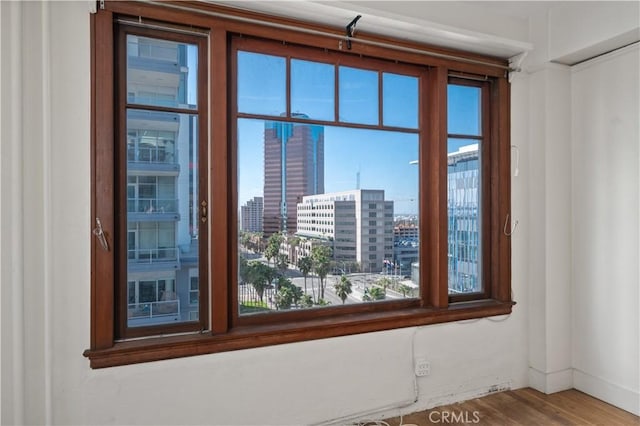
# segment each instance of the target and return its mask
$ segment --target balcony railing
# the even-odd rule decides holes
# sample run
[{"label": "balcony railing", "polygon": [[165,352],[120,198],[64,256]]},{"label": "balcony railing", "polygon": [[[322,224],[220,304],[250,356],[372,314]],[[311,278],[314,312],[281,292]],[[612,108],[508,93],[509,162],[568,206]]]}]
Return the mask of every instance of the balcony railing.
[{"label": "balcony railing", "polygon": [[178,250],[175,246],[171,248],[139,249],[128,250],[128,259],[129,263],[148,264],[176,261],[178,260]]},{"label": "balcony railing", "polygon": [[177,164],[177,156],[175,151],[162,148],[151,147],[153,148],[129,148],[127,151],[127,161],[135,163],[164,164]]},{"label": "balcony railing", "polygon": [[166,213],[178,213],[178,206],[179,204],[177,199],[144,198],[133,198],[127,200],[127,213],[147,213],[151,214],[153,213],[157,214]]},{"label": "balcony railing", "polygon": [[128,318],[132,320],[148,319],[171,316],[180,316],[180,299],[175,300],[128,304]]}]

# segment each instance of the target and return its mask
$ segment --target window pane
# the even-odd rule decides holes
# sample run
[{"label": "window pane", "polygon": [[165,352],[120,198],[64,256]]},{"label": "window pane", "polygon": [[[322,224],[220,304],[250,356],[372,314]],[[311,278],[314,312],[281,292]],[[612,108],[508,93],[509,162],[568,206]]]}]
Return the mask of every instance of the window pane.
[{"label": "window pane", "polygon": [[451,134],[479,136],[482,134],[481,121],[481,89],[477,87],[448,84],[448,133]]},{"label": "window pane", "polygon": [[480,268],[481,242],[480,199],[480,167],[479,144],[477,140],[449,139],[448,160],[448,284],[450,294],[472,293],[482,291],[481,272]]},{"label": "window pane", "polygon": [[328,64],[292,59],[291,62],[291,112],[295,115],[304,115],[309,118],[313,119],[331,121],[335,121],[335,75],[334,66]]},{"label": "window pane", "polygon": [[414,77],[388,73],[383,73],[383,124],[386,126],[391,126],[418,129],[418,79]]},{"label": "window pane", "polygon": [[238,170],[239,230],[238,301],[241,315],[291,309],[316,308],[348,304],[418,297],[419,242],[418,237],[418,167],[409,163],[418,158],[418,136],[414,134],[345,128],[296,123],[242,119],[238,121]]},{"label": "window pane", "polygon": [[339,121],[353,123],[374,125],[378,125],[378,108],[379,104],[378,89],[378,73],[374,71],[365,70],[341,66],[339,69]]},{"label": "window pane", "polygon": [[128,263],[127,278],[129,285],[128,326],[132,327],[188,321],[194,321],[186,307],[197,295],[193,296],[189,276],[198,274],[198,136],[198,121],[195,115],[128,109],[127,114],[127,254]]},{"label": "window pane", "polygon": [[239,51],[238,56],[237,94],[238,112],[277,116],[286,113],[286,63],[285,58],[276,56]]},{"label": "window pane", "polygon": [[197,68],[198,47],[194,45],[127,34],[127,102],[132,103],[168,107],[176,107],[192,109],[197,108]]}]

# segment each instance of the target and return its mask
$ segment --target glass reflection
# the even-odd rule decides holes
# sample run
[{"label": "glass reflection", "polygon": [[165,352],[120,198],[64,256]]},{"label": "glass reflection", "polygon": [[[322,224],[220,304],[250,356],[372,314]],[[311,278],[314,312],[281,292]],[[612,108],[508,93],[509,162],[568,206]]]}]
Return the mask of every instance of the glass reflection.
[{"label": "glass reflection", "polygon": [[448,222],[448,286],[450,294],[460,294],[478,292],[482,291],[481,270],[481,232],[480,209],[481,178],[480,169],[479,141],[470,139],[449,139],[447,192]]},{"label": "glass reflection", "polygon": [[128,327],[136,327],[198,320],[198,294],[191,286],[190,277],[198,277],[198,219],[197,215],[198,171],[198,123],[196,115],[129,109],[127,113],[127,213],[127,296]]},{"label": "glass reflection", "polygon": [[387,73],[383,73],[383,125],[388,126],[418,129],[418,78],[409,76]]},{"label": "glass reflection", "polygon": [[198,48],[194,45],[134,35],[127,35],[127,102],[136,104],[193,109],[197,108],[197,82]]},{"label": "glass reflection", "polygon": [[286,112],[286,58],[275,56],[243,51],[239,51],[237,55],[238,63],[237,95],[238,111],[245,113],[278,116]]},{"label": "glass reflection", "polygon": [[379,121],[378,112],[379,93],[378,86],[378,72],[342,66],[339,69],[339,121],[343,122],[373,125],[377,125]]},{"label": "glass reflection", "polygon": [[291,61],[291,109],[293,114],[303,114],[308,118],[326,121],[335,121],[335,73],[333,65],[315,62],[293,59]]}]

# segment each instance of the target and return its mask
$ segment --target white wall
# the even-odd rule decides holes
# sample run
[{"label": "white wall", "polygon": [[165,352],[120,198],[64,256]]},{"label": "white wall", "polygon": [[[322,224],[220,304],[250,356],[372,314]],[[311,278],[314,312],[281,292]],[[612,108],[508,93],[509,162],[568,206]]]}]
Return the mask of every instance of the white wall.
[{"label": "white wall", "polygon": [[638,415],[640,396],[638,391],[640,356],[638,352],[639,327],[638,322],[638,183],[639,103],[637,46],[628,50],[571,67],[551,62],[574,63],[640,39],[640,15],[638,2],[564,2],[533,13],[530,20],[530,38],[536,47],[526,60],[530,83],[529,121],[530,203],[529,289],[530,301],[529,331],[530,353],[529,385],[546,393],[575,387]]},{"label": "white wall", "polygon": [[573,351],[574,387],[640,415],[640,305],[639,301],[640,223],[640,167],[640,83],[640,49],[638,44],[574,67],[572,74],[572,162],[573,318]]},{"label": "white wall", "polygon": [[569,2],[559,4],[549,10],[549,59],[563,63],[572,64],[599,55],[636,41],[640,40],[640,3],[636,1],[600,2],[584,2],[577,8]]},{"label": "white wall", "polygon": [[546,64],[539,70],[530,74],[529,97],[530,117],[528,150],[522,151],[529,157],[531,165],[529,200],[530,204],[529,241],[529,294],[531,299],[529,325],[530,361],[529,377],[531,387],[549,393],[571,388],[572,382],[571,368],[570,277],[571,251],[570,226],[571,222],[570,185],[571,138],[570,129],[570,73],[568,67],[554,64]]},{"label": "white wall", "polygon": [[[2,250],[2,420],[3,424],[296,424],[317,422],[383,410],[388,415],[399,414],[401,404],[403,413],[483,394],[496,389],[523,387],[527,382],[526,296],[526,229],[514,236],[514,291],[519,301],[512,316],[499,323],[484,319],[475,322],[406,329],[92,371],[82,353],[89,345],[90,297],[89,245],[91,236],[89,164],[90,156],[89,88],[89,15],[87,2],[33,3],[2,3],[2,118],[13,118],[13,125],[2,129]],[[432,363],[432,375],[418,380],[418,400],[415,404],[412,346],[418,355],[426,355]],[[515,197],[514,211],[525,211],[523,197]],[[513,131],[526,136],[523,117]],[[4,39],[17,41],[6,49]],[[6,173],[15,175],[11,182],[4,179]],[[523,85],[515,93],[527,92]]]}]

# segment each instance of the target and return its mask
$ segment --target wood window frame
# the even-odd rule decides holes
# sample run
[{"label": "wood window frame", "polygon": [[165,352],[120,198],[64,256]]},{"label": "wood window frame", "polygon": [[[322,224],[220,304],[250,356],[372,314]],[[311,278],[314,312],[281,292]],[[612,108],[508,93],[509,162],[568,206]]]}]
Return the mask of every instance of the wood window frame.
[{"label": "wood window frame", "polygon": [[[100,216],[110,250],[104,251],[95,237],[91,240],[91,346],[85,353],[92,368],[99,368],[323,338],[507,314],[512,310],[511,290],[510,237],[503,232],[503,223],[510,213],[510,89],[503,60],[363,34],[357,37],[379,43],[390,43],[405,49],[400,50],[352,41],[351,55],[386,59],[423,68],[419,98],[426,112],[419,115],[420,141],[420,259],[421,269],[420,298],[409,301],[364,304],[352,309],[330,308],[314,310],[312,318],[295,312],[272,315],[277,319],[264,322],[239,318],[233,310],[237,255],[235,123],[232,92],[235,79],[231,77],[230,37],[237,34],[316,48],[342,55],[341,48],[334,38],[321,36],[318,32],[340,34],[342,30],[199,3],[183,2],[191,11],[146,3],[107,1],[104,8],[91,16],[91,41],[92,189],[91,204],[92,218]],[[133,18],[177,28],[184,24],[206,30],[209,34],[207,69],[209,77],[208,118],[200,127],[209,128],[207,158],[209,206],[208,221],[208,254],[200,259],[211,272],[208,280],[199,277],[206,303],[199,313],[207,322],[200,332],[131,339],[140,336],[123,334],[118,317],[119,288],[124,285],[116,256],[122,243],[116,216],[118,171],[116,164],[118,98],[115,91],[119,71],[114,67],[118,41],[114,29],[115,18]],[[481,297],[450,297],[447,286],[447,227],[441,225],[447,223],[447,86],[453,72],[459,77],[483,78],[483,107],[486,117],[482,124],[488,140],[482,147],[482,211],[483,293]],[[244,22],[236,17],[312,30],[303,32]],[[419,49],[434,52],[435,56],[421,55]],[[443,53],[460,59],[443,58]]]},{"label": "wood window frame", "polygon": [[[127,187],[128,172],[126,167],[118,167],[126,162],[127,112],[133,110],[197,116],[198,120],[198,169],[206,172],[208,161],[208,110],[207,39],[204,35],[196,35],[139,27],[125,23],[117,23],[114,51],[115,65],[117,69],[113,80],[117,82],[115,89],[115,117],[114,128],[117,132],[114,138],[114,201],[112,211],[104,214],[106,218],[110,213],[114,215],[114,235],[120,236],[115,241],[125,241],[128,229],[128,214],[116,214],[127,211],[127,193],[121,189]],[[147,103],[131,103],[127,98],[127,35],[167,40],[172,42],[190,44],[198,47],[198,62],[197,107],[192,109],[158,106]],[[117,250],[118,246],[114,246],[115,280],[115,309],[116,339],[121,340],[157,334],[166,334],[198,331],[208,329],[209,317],[202,314],[198,320],[174,324],[128,327],[127,289],[127,257],[122,255],[122,250]],[[208,252],[208,221],[199,222],[198,243],[199,259],[206,259]],[[209,203],[208,194],[208,173],[198,173],[198,206],[202,202]],[[208,312],[208,286],[205,282],[199,285],[199,312]],[[204,261],[198,264],[199,276],[208,277],[208,262]]]}]

